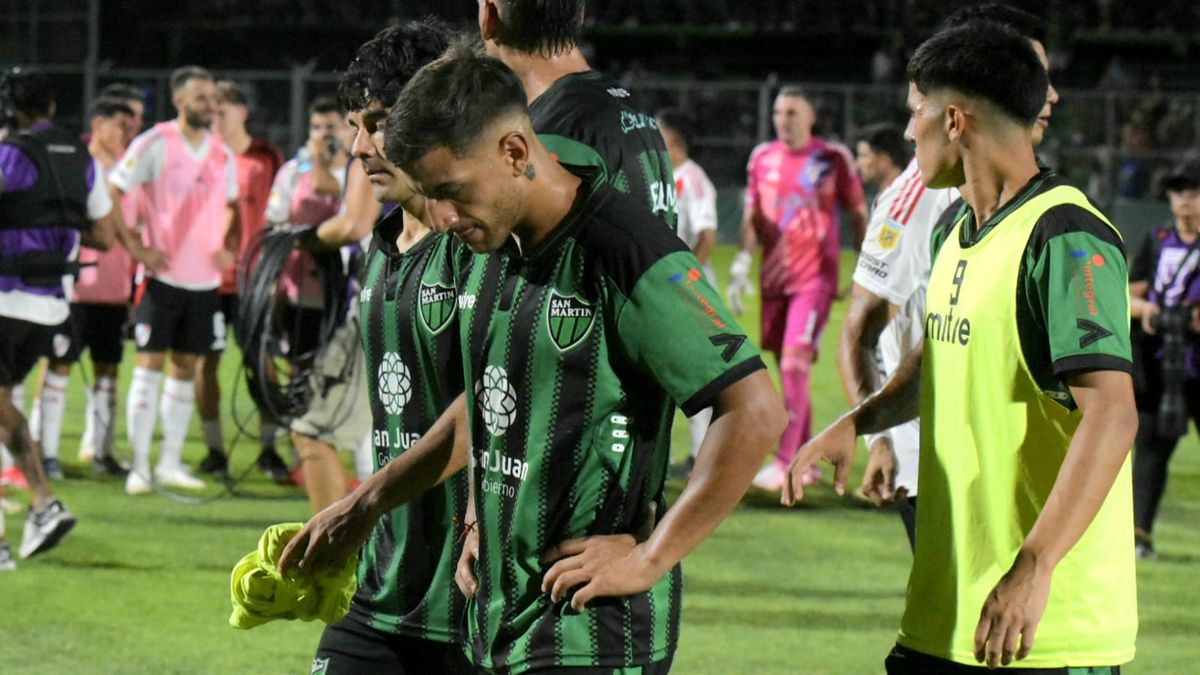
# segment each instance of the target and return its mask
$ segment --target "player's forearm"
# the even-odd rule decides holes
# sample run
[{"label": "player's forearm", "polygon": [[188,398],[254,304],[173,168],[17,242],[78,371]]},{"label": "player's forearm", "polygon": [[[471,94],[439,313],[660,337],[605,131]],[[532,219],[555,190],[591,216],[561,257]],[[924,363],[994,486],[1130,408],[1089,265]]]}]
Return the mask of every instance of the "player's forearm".
[{"label": "player's forearm", "polygon": [[879,387],[875,354],[879,337],[888,321],[888,306],[885,301],[859,285],[854,283],[848,310],[843,323],[838,346],[837,361],[844,390],[849,404],[856,405]]},{"label": "player's forearm", "polygon": [[868,224],[868,216],[865,204],[850,212],[855,240],[854,251],[861,251]]},{"label": "player's forearm", "polygon": [[1132,318],[1139,319],[1144,315],[1148,306],[1154,304],[1147,300],[1148,290],[1148,282],[1132,282],[1129,284],[1130,302],[1130,310]]},{"label": "player's forearm", "polygon": [[223,239],[226,250],[235,253],[239,250],[241,223],[236,204],[228,204],[226,208],[224,227],[224,235]]},{"label": "player's forearm", "polygon": [[358,242],[372,231],[381,206],[375,199],[369,183],[360,163],[356,162],[348,168],[347,186],[344,202],[346,206],[343,212],[321,224],[316,231],[317,238],[326,245],[333,247],[340,247]]},{"label": "player's forearm", "polygon": [[1026,538],[1021,550],[1045,569],[1052,570],[1078,541],[1096,516],[1109,493],[1134,442],[1138,421],[1130,376],[1116,371],[1100,371],[1080,376],[1070,387],[1083,414],[1080,424],[1073,436],[1053,487],[1041,512]]},{"label": "player's forearm", "polygon": [[700,231],[693,253],[699,262],[703,265],[707,264],[716,239],[716,231],[712,229]]},{"label": "player's forearm", "polygon": [[467,466],[469,459],[469,433],[467,427],[465,398],[461,394],[434,424],[414,445],[394,459],[385,467],[362,483],[358,491],[366,513],[373,518],[378,518],[400,505],[411,501]]},{"label": "player's forearm", "polygon": [[319,195],[334,196],[340,195],[342,191],[342,186],[333,174],[331,170],[331,166],[327,164],[319,164],[314,162],[312,170],[313,189],[315,193]]},{"label": "player's forearm", "polygon": [[743,220],[741,228],[740,247],[740,251],[752,252],[757,245],[757,239],[753,225],[753,212],[748,210]]},{"label": "player's forearm", "polygon": [[115,215],[118,209],[115,205],[113,210],[107,215],[99,219],[91,221],[88,229],[81,233],[81,241],[84,246],[102,251],[107,251],[117,239],[117,228],[116,221],[119,216]]},{"label": "player's forearm", "polygon": [[786,423],[786,414],[766,372],[762,369],[729,387],[719,395],[714,410],[714,418],[705,437],[690,478],[682,493],[645,543],[646,555],[655,567],[665,572],[700,544],[738,504],[763,460],[778,440]]},{"label": "player's forearm", "polygon": [[905,355],[894,374],[876,391],[866,398],[846,414],[853,420],[856,434],[860,435],[872,433],[877,433],[915,419],[919,416],[920,398],[920,376],[923,348],[923,344]]}]

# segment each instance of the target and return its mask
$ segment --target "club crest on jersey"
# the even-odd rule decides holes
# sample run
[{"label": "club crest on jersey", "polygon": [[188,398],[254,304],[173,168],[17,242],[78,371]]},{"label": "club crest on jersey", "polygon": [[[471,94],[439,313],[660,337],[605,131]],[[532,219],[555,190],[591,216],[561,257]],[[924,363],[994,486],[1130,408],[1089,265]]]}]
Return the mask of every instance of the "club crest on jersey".
[{"label": "club crest on jersey", "polygon": [[328,672],[328,668],[330,663],[330,657],[318,658],[314,659],[311,665],[310,675],[322,675]]},{"label": "club crest on jersey", "polygon": [[564,296],[551,290],[547,313],[547,328],[553,342],[562,351],[567,351],[581,343],[590,331],[594,322],[595,312],[593,305],[574,295]]},{"label": "club crest on jersey", "polygon": [[453,287],[443,285],[439,283],[427,284],[423,282],[420,287],[419,308],[422,322],[432,334],[437,335],[447,326],[454,312],[457,298],[456,291]]}]

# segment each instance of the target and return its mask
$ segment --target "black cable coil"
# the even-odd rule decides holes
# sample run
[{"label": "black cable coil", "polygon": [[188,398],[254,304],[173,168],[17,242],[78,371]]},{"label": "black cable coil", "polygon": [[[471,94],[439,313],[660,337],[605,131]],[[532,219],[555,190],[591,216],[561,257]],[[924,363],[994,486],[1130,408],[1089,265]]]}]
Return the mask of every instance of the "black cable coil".
[{"label": "black cable coil", "polygon": [[[329,344],[339,326],[344,323],[350,302],[348,288],[349,272],[339,249],[324,247],[317,243],[314,227],[288,227],[266,230],[251,243],[239,266],[237,278],[240,297],[235,326],[235,336],[241,350],[248,390],[260,410],[282,425],[305,412],[312,394],[311,376],[317,355]],[[322,287],[324,303],[316,339],[307,342],[315,346],[302,351],[291,348],[299,331],[307,327],[300,325],[299,312],[288,312],[289,306],[280,300],[279,283],[291,256],[298,248],[313,258]]]}]

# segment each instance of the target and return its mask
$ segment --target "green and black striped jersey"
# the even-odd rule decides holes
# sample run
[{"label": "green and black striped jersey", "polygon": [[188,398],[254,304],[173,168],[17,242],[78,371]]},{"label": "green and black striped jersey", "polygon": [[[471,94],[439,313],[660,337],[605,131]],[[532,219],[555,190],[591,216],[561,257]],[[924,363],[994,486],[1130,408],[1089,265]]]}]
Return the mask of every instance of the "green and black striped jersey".
[{"label": "green and black striped jersey", "polygon": [[[394,243],[403,226],[403,212],[399,207],[377,225],[364,268],[360,298],[361,325],[373,421],[374,463],[376,472],[415,443],[464,389],[456,316],[455,256],[470,254],[454,237],[431,232],[405,253],[398,252]],[[392,511],[379,522],[362,550],[358,572],[359,585],[351,606],[351,615],[376,630],[443,642],[460,641],[466,603],[453,578],[461,547],[453,521],[465,511],[468,485],[465,471],[413,501]]]},{"label": "green and black striped jersey", "polygon": [[676,195],[672,166],[653,114],[646,111],[628,90],[595,71],[585,71],[567,75],[557,80],[530,105],[533,128],[545,146],[564,164],[598,167],[617,191],[631,194],[674,232],[676,228]]},{"label": "green and black striped jersey", "polygon": [[658,662],[674,652],[680,623],[681,569],[677,565],[649,591],[628,597],[596,599],[581,615],[573,612],[565,600],[555,605],[539,588],[548,565],[540,559],[550,548],[566,540],[592,535],[631,533],[643,540],[666,510],[663,491],[675,407],[692,414],[711,404],[716,393],[764,366],[758,352],[706,280],[696,259],[672,231],[650,225],[654,218],[632,199],[612,189],[593,168],[577,168],[585,180],[573,211],[542,243],[521,255],[512,243],[494,254],[473,256],[460,278],[458,303],[472,446],[472,477],[480,537],[479,586],[468,613],[468,639],[475,664],[508,673],[553,666],[633,667]]}]

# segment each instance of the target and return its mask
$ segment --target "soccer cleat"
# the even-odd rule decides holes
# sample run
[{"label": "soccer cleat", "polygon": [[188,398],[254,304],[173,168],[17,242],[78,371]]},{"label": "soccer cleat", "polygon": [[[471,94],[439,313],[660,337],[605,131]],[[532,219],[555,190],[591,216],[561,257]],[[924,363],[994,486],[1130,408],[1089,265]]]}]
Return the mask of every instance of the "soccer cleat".
[{"label": "soccer cleat", "polygon": [[31,509],[26,519],[22,542],[19,551],[21,558],[26,559],[54,548],[75,525],[76,519],[59,500],[53,499],[38,512]]},{"label": "soccer cleat", "polygon": [[158,484],[165,486],[196,490],[204,489],[207,485],[204,481],[194,476],[183,466],[177,466],[168,468],[160,467],[155,470],[155,479]]},{"label": "soccer cleat", "polygon": [[776,463],[772,462],[765,466],[757,473],[752,482],[753,486],[761,490],[772,492],[778,492],[782,490],[786,475],[784,471]]},{"label": "soccer cleat", "polygon": [[126,479],[125,492],[130,495],[137,495],[149,493],[152,487],[148,477],[141,472],[135,470],[130,471]]},{"label": "soccer cleat", "polygon": [[0,571],[12,571],[16,569],[16,562],[12,555],[10,548],[6,542],[0,542]]},{"label": "soccer cleat", "polygon": [[127,467],[109,455],[97,456],[91,459],[93,474],[99,476],[115,476],[119,477],[124,476],[129,472]]},{"label": "soccer cleat", "polygon": [[669,467],[669,478],[677,480],[685,480],[689,479],[695,463],[695,459],[689,455],[685,460],[677,464],[674,464]]},{"label": "soccer cleat", "polygon": [[219,450],[210,448],[207,455],[198,468],[199,473],[217,476],[222,476],[228,473],[228,461],[226,455]]},{"label": "soccer cleat", "polygon": [[59,460],[56,458],[43,458],[42,462],[44,472],[47,478],[53,480],[62,480],[64,476]]},{"label": "soccer cleat", "polygon": [[275,450],[271,448],[263,448],[256,462],[259,469],[268,479],[275,483],[284,485],[291,484],[292,482],[289,470],[286,464]]},{"label": "soccer cleat", "polygon": [[1156,559],[1158,555],[1153,544],[1152,536],[1147,532],[1139,528],[1135,528],[1135,559],[1150,560]]},{"label": "soccer cleat", "polygon": [[80,462],[86,462],[94,460],[96,456],[96,451],[93,442],[89,439],[84,439],[81,443],[78,454]]}]

